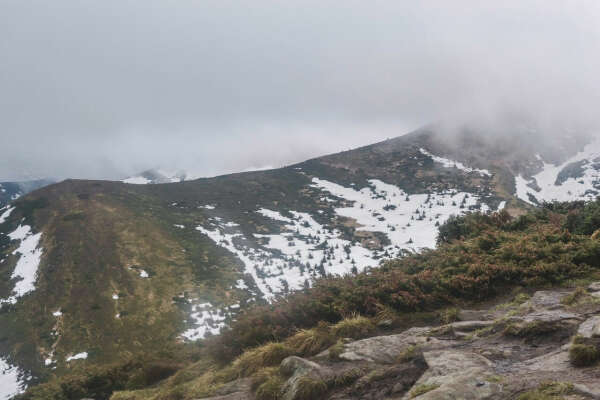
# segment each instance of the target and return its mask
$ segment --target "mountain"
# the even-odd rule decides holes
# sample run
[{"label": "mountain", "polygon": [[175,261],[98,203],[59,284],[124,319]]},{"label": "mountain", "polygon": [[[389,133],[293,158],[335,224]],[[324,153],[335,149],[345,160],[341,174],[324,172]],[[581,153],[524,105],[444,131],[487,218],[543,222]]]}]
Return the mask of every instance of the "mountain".
[{"label": "mountain", "polygon": [[390,261],[370,271],[342,277],[331,276],[317,280],[312,287],[245,311],[221,334],[187,349],[188,357],[157,350],[153,358],[139,356],[98,368],[74,368],[66,375],[31,389],[18,400],[88,398],[118,400],[203,399],[207,400],[338,399],[563,399],[597,399],[600,393],[597,376],[600,359],[600,240],[600,201],[549,204],[516,218],[503,211],[491,214],[474,214],[449,219],[440,229],[439,247]]},{"label": "mountain", "polygon": [[[387,141],[277,169],[190,180],[156,172],[141,175],[145,183],[179,179],[171,184],[135,185],[122,182],[69,180],[42,188],[20,198],[0,212],[0,360],[18,384],[33,384],[85,368],[163,352],[177,353],[194,341],[218,332],[256,304],[266,304],[287,293],[310,286],[314,278],[332,274],[359,273],[384,261],[436,246],[437,229],[452,216],[474,211],[488,212],[504,209],[516,216],[546,200],[593,199],[598,189],[598,147],[589,137],[560,135],[547,138],[541,133],[513,129],[500,136],[469,129],[449,134],[434,125]],[[138,176],[128,182],[143,183]]]},{"label": "mountain", "polygon": [[53,180],[45,179],[40,180],[25,181],[7,182],[0,182],[0,208],[1,208],[20,197],[32,191],[55,182]]},{"label": "mountain", "polygon": [[153,184],[170,183],[179,182],[196,179],[192,174],[184,171],[168,171],[161,169],[150,169],[140,173],[139,175],[132,176],[122,180],[122,182],[132,184]]}]

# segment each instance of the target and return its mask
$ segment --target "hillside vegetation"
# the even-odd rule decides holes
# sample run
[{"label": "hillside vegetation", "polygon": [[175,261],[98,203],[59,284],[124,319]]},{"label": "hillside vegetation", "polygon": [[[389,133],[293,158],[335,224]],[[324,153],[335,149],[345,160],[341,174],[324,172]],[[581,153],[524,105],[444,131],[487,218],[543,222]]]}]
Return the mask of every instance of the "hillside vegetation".
[{"label": "hillside vegetation", "polygon": [[[438,248],[388,261],[379,268],[352,275],[317,279],[312,287],[246,310],[222,334],[197,343],[183,353],[155,354],[113,365],[78,370],[31,389],[19,398],[24,400],[92,398],[96,399],[131,400],[145,399],[164,400],[196,399],[212,395],[241,377],[252,377],[252,389],[259,399],[278,399],[285,375],[277,366],[287,357],[293,355],[308,357],[329,349],[329,356],[334,358],[345,338],[357,339],[425,324],[443,324],[457,319],[456,307],[472,305],[499,298],[516,291],[552,287],[576,287],[598,278],[600,271],[600,201],[589,203],[553,203],[517,218],[503,212],[488,215],[476,214],[451,219],[440,228]],[[304,385],[306,398],[320,398],[314,393],[322,393],[334,386],[348,384],[361,377],[361,371],[348,371],[344,379]],[[416,372],[420,362],[409,353],[403,356],[411,362]],[[418,388],[426,392],[436,387]]]}]

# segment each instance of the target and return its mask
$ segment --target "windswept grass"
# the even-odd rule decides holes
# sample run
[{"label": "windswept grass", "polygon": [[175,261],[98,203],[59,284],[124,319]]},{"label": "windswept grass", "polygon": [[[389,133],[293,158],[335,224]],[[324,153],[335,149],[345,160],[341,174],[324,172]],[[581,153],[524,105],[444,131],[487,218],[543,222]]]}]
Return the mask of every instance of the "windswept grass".
[{"label": "windswept grass", "polygon": [[335,337],[342,338],[346,338],[359,339],[367,336],[375,330],[375,327],[371,320],[363,316],[356,314],[352,316],[344,319],[332,326],[332,332]]}]

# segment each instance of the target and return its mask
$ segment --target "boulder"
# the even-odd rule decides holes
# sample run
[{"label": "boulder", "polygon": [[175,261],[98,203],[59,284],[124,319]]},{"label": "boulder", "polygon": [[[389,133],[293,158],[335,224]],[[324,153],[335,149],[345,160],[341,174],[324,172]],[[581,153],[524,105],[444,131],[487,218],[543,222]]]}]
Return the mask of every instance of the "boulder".
[{"label": "boulder", "polygon": [[488,327],[494,325],[495,321],[489,320],[474,320],[472,321],[463,321],[455,322],[448,325],[453,328],[452,329],[458,332],[470,332]]},{"label": "boulder", "polygon": [[[399,356],[412,346],[419,346],[425,349],[431,349],[447,347],[455,343],[449,340],[441,340],[428,336],[428,332],[432,329],[427,327],[424,328],[412,328],[399,334],[373,337],[344,344],[342,352],[338,355],[340,359],[348,361],[364,361],[373,362],[381,364],[392,364],[397,362]],[[323,357],[329,355],[327,350],[317,357]]]},{"label": "boulder", "polygon": [[423,354],[428,368],[414,386],[402,399],[436,400],[459,399],[469,400],[488,399],[500,393],[502,387],[491,379],[494,375],[491,362],[483,356],[468,351],[448,350],[426,352]]},{"label": "boulder", "polygon": [[600,316],[594,316],[589,318],[580,325],[578,329],[577,334],[586,338],[600,337]]},{"label": "boulder", "polygon": [[600,292],[600,281],[598,282],[594,282],[590,284],[587,288],[588,292]]},{"label": "boulder", "polygon": [[524,306],[530,306],[536,309],[547,309],[562,308],[563,306],[561,303],[562,298],[567,294],[566,292],[556,291],[537,291],[528,301],[524,303]]},{"label": "boulder", "polygon": [[304,377],[308,377],[315,382],[320,381],[324,382],[330,375],[329,371],[325,368],[316,363],[297,356],[291,356],[283,360],[280,366],[282,373],[289,376],[289,377],[282,389],[283,395],[281,400],[294,400],[298,398],[298,394]]}]

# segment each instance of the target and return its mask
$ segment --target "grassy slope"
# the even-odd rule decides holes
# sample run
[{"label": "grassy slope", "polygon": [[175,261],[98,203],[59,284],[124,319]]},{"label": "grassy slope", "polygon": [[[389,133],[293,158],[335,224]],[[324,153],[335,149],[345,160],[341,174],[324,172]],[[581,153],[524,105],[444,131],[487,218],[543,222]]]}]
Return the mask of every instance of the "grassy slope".
[{"label": "grassy slope", "polygon": [[[455,304],[472,304],[504,294],[516,288],[572,285],[583,280],[599,279],[600,243],[596,229],[600,228],[600,201],[584,206],[580,203],[555,205],[515,219],[504,213],[488,216],[475,215],[455,219],[443,226],[443,242],[438,249],[391,261],[381,268],[354,276],[322,279],[313,288],[266,306],[255,307],[241,316],[228,332],[209,341],[206,348],[198,350],[199,361],[191,362],[172,377],[159,384],[140,390],[132,390],[115,394],[114,400],[152,400],[192,399],[208,395],[225,383],[239,376],[255,376],[266,373],[261,368],[278,364],[283,357],[292,354],[310,356],[330,346],[343,337],[360,337],[377,334],[373,323],[384,318],[393,318],[395,329],[402,329],[415,323],[438,318],[436,312]],[[47,391],[59,381],[32,389],[24,399],[63,398],[61,394],[51,397],[74,385],[73,376],[61,379],[62,387],[57,393]],[[137,389],[126,376],[112,389]],[[343,319],[358,312],[366,317]]]},{"label": "grassy slope", "polygon": [[[322,193],[309,187],[311,175],[343,184],[365,185],[368,179],[375,178],[399,185],[410,192],[449,188],[476,190],[481,183],[493,191],[492,203],[509,198],[511,191],[506,179],[496,182],[462,175],[435,163],[418,152],[418,147],[434,147],[432,136],[421,132],[355,150],[313,160],[278,170],[247,173],[173,184],[155,185],[127,185],[116,182],[70,180],[38,190],[16,202],[17,209],[6,223],[0,226],[0,233],[10,233],[24,217],[34,230],[43,232],[44,253],[36,291],[0,313],[0,354],[10,354],[13,362],[45,379],[70,373],[74,366],[61,363],[65,356],[82,351],[89,351],[90,359],[77,365],[106,364],[165,349],[176,355],[181,350],[176,337],[185,329],[186,310],[184,305],[173,303],[173,297],[183,294],[219,305],[233,304],[248,297],[248,293],[232,288],[234,282],[241,278],[242,264],[193,228],[214,215],[241,223],[240,229],[249,235],[255,232],[277,232],[279,225],[254,213],[258,207],[309,212],[320,223],[330,223],[334,216],[334,205],[320,200]],[[10,256],[0,266],[0,297],[6,297],[13,286],[6,284],[16,260]],[[52,350],[58,363],[56,371],[43,368],[43,357]],[[0,234],[0,252],[8,255],[15,247]],[[476,160],[478,167],[490,167],[506,175],[508,170],[501,166],[490,166]],[[142,268],[151,274],[150,279],[142,279],[132,266]],[[338,226],[348,237],[356,234],[352,226]],[[217,212],[198,207],[206,204],[218,204]],[[60,308],[64,315],[57,320],[51,313]],[[121,297],[117,302],[111,298],[115,292]],[[50,333],[54,330],[59,332],[58,339]],[[185,229],[174,228],[174,224],[184,225]],[[523,206],[519,201],[513,200],[514,206]]]}]

